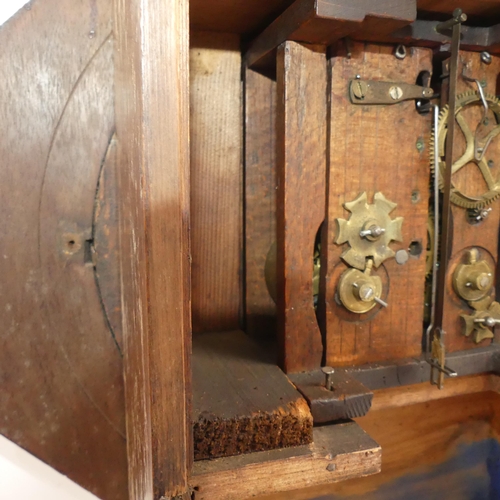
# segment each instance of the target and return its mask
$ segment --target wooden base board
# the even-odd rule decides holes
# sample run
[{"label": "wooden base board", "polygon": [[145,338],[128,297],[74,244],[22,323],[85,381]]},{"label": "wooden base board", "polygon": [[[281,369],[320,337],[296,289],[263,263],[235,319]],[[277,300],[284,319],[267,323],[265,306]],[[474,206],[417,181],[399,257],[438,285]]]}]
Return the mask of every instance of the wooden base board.
[{"label": "wooden base board", "polygon": [[[489,390],[496,387],[498,377],[486,375],[447,381],[443,392],[433,388],[435,395],[444,395],[442,399],[430,401],[423,398],[428,396],[426,389],[415,385],[412,389],[415,399],[404,395],[408,388],[380,390],[374,393],[373,410],[356,421],[366,432],[380,444],[383,452],[381,473],[363,478],[299,489],[278,493],[270,491],[258,496],[258,500],[305,500],[326,498],[334,500],[352,498],[360,499],[403,498],[390,488],[394,496],[377,495],[404,478],[411,478],[418,474],[425,474],[438,480],[431,473],[455,456],[462,448],[491,439],[498,439],[500,396]],[[443,479],[449,482],[450,492],[457,492],[455,485],[460,475],[464,474],[464,470],[456,469]],[[480,390],[483,386],[486,392],[449,397],[456,391]],[[432,498],[472,498],[452,494],[445,496],[432,496]],[[400,395],[406,406],[398,406]],[[412,498],[430,498],[415,494]]]},{"label": "wooden base board", "polygon": [[380,472],[381,450],[377,443],[372,439],[354,422],[314,428],[314,443],[308,446],[249,454],[236,457],[195,462],[192,476],[193,500],[242,500],[266,493],[283,492],[305,487],[335,482],[373,474]]}]

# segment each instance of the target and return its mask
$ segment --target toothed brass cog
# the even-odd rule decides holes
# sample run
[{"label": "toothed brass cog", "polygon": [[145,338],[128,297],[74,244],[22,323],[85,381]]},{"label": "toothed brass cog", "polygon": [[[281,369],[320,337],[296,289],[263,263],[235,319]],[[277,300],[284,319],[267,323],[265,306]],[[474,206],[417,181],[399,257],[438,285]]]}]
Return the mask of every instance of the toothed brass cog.
[{"label": "toothed brass cog", "polygon": [[349,265],[360,270],[364,270],[366,266],[366,259],[371,257],[376,268],[388,258],[394,257],[395,253],[389,246],[392,241],[402,241],[402,235],[401,230],[403,217],[398,217],[393,220],[389,215],[398,205],[388,200],[379,192],[375,193],[372,204],[368,203],[366,191],[353,201],[344,204],[344,208],[351,213],[348,220],[337,218],[337,233],[336,244],[348,243],[349,247],[340,257]]},{"label": "toothed brass cog", "polygon": [[[464,135],[466,143],[465,151],[460,158],[453,163],[452,170],[452,183],[450,197],[453,203],[464,208],[482,208],[490,204],[500,196],[500,179],[494,177],[483,152],[480,161],[476,159],[477,146],[475,142],[475,134],[470,128],[463,114],[464,109],[475,104],[482,105],[479,93],[474,91],[469,91],[457,96],[456,105],[456,115],[457,125]],[[431,138],[430,149],[431,169],[436,175],[436,167],[434,163],[434,147],[438,148],[439,163],[438,174],[438,183],[442,192],[444,188],[445,156],[445,144],[447,136],[447,125],[449,109],[447,104],[440,113],[437,131],[433,131]],[[476,196],[463,193],[453,184],[453,175],[467,165],[474,164],[480,170],[488,190]],[[494,95],[485,94],[486,101],[496,120],[495,127],[487,135],[490,139],[485,148],[486,149],[493,138],[497,136],[500,132],[500,102]]]},{"label": "toothed brass cog", "polygon": [[464,325],[464,335],[468,337],[472,336],[475,343],[479,343],[484,340],[494,338],[494,333],[492,329],[500,320],[500,305],[498,302],[490,300],[490,304],[486,310],[476,310],[470,315],[463,314],[461,315]]}]

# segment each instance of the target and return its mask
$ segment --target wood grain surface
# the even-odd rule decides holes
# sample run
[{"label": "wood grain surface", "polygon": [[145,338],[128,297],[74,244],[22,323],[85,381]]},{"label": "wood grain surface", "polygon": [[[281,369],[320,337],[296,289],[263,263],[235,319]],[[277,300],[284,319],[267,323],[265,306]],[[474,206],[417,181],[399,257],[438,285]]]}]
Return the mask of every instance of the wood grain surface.
[{"label": "wood grain surface", "polygon": [[[267,2],[260,0],[213,0],[209,1],[197,0],[190,0],[190,11],[191,25],[193,30],[240,33],[250,36],[260,32],[293,3],[298,4],[292,0],[271,0]],[[457,2],[453,0],[420,0],[408,2],[381,1],[373,2],[364,1],[354,2],[327,2],[323,0],[320,4],[333,4],[337,9],[352,12],[367,4],[373,9],[381,7],[380,11],[389,7],[401,9],[404,4],[418,9],[418,17],[446,20],[450,18]],[[498,23],[500,19],[498,8],[498,0],[483,0],[479,2],[472,0],[462,0],[460,6],[469,17],[471,26],[492,25]],[[381,25],[386,20],[381,19]]]},{"label": "wood grain surface", "polygon": [[[380,192],[391,201],[397,203],[397,208],[390,214],[391,218],[404,217],[402,228],[403,243],[392,242],[391,249],[408,249],[413,241],[425,248],[427,237],[427,216],[428,212],[430,116],[417,114],[413,100],[393,105],[353,105],[348,98],[348,82],[359,74],[363,79],[415,83],[420,71],[432,69],[431,50],[414,48],[404,60],[398,60],[393,56],[394,47],[353,42],[351,58],[346,58],[343,43],[331,61],[331,88],[329,176],[327,202],[327,219],[322,238],[322,284],[325,295],[318,302],[327,309],[319,308],[320,320],[326,334],[326,362],[332,366],[356,364],[415,356],[420,355],[423,330],[424,286],[425,280],[425,250],[420,255],[410,256],[406,264],[400,266],[394,258],[385,261],[374,273],[382,278],[384,289],[382,297],[390,306],[382,310],[378,308],[363,315],[352,313],[337,303],[335,298],[340,276],[347,268],[339,256],[348,247],[335,244],[337,218],[349,219],[349,212],[343,208],[343,203],[352,201],[365,191],[371,204],[375,192]],[[417,141],[422,141],[424,148],[419,151],[416,146]]]},{"label": "wood grain surface", "polygon": [[265,335],[274,334],[276,329],[276,306],[268,291],[265,278],[266,259],[272,245],[276,243],[276,190],[277,186],[276,171],[276,82],[246,67],[245,72],[245,315],[245,332],[255,335]]},{"label": "wood grain surface", "polygon": [[193,397],[194,455],[196,460],[309,444],[312,440],[312,417],[306,402],[281,370],[276,366],[272,348],[268,345],[260,345],[242,331],[198,334],[193,338]]},{"label": "wood grain surface", "polygon": [[191,170],[191,230],[192,252],[192,304],[193,328],[194,332],[233,330],[239,327],[239,316],[242,310],[242,289],[243,193],[242,144],[243,140],[241,62],[238,36],[219,34],[197,33],[192,37],[190,54]]},{"label": "wood grain surface", "polygon": [[124,365],[127,420],[127,435],[130,485],[129,496],[131,500],[139,500],[186,495],[192,455],[191,430],[191,371],[190,367],[191,347],[189,215],[189,77],[188,0],[170,0],[159,3],[147,0],[115,0],[115,27],[117,36],[115,91],[120,213],[120,243],[122,291]]},{"label": "wood grain surface", "polygon": [[282,498],[290,498],[294,489],[302,487],[335,482],[351,478],[375,474],[380,471],[381,450],[377,444],[353,422],[349,422],[330,426],[325,426],[314,429],[314,443],[308,446],[248,454],[236,457],[196,462],[193,471],[193,500],[244,500],[266,493],[281,492]]},{"label": "wood grain surface", "polygon": [[304,46],[294,42],[287,42],[278,49],[277,66],[277,163],[277,313],[278,337],[280,344],[280,363],[285,372],[289,373],[313,369],[320,366],[323,350],[321,335],[316,319],[313,298],[313,259],[316,234],[325,216],[326,134],[326,87],[327,81],[325,47]]},{"label": "wood grain surface", "polygon": [[[103,313],[97,275],[86,250],[91,246],[95,222],[94,211],[98,182],[114,127],[113,80],[112,3],[106,0],[79,2],[48,0],[30,3],[0,28],[0,92],[2,96],[0,111],[4,128],[0,138],[2,156],[0,172],[0,197],[2,206],[0,254],[0,310],[1,338],[0,363],[2,423],[1,433],[101,498],[121,500],[127,496],[127,477],[122,360]],[[102,221],[101,228],[113,223]]]},{"label": "wood grain surface", "polygon": [[[467,222],[466,209],[452,204],[452,243],[448,271],[443,326],[445,333],[445,347],[448,352],[485,346],[491,343],[490,338],[478,344],[470,338],[464,336],[461,314],[471,314],[473,310],[456,293],[453,287],[453,274],[458,264],[462,263],[467,249],[478,248],[481,254],[491,265],[498,265],[498,243],[500,216],[500,204],[497,199],[490,206],[492,210],[487,218],[477,225],[472,225]],[[494,55],[489,66],[481,62],[479,53],[460,51],[458,72],[459,76],[464,70],[466,75],[486,82],[485,93],[496,95],[497,90],[497,82],[500,71],[500,57]],[[488,189],[479,169],[474,163],[470,163],[451,177],[455,187],[467,194],[474,196],[480,195]],[[500,152],[500,142],[498,138],[493,140],[487,151],[486,158],[494,160],[494,166],[489,170],[495,179],[500,178],[500,162],[496,160]],[[476,131],[476,124],[482,119],[482,108],[479,104],[468,107],[463,113],[472,132]],[[465,150],[464,134],[457,125],[455,132],[454,161],[461,157]],[[466,91],[477,91],[477,85],[473,82],[468,82],[459,77],[457,81],[457,91],[459,95]],[[447,88],[446,83],[443,87],[443,105],[446,101]],[[488,118],[493,119],[491,111]],[[492,289],[492,297],[496,293]]]},{"label": "wood grain surface", "polygon": [[192,31],[202,30],[214,32],[218,32],[235,33],[249,35],[255,34],[264,28],[287,7],[295,0],[271,0],[264,2],[260,0],[255,1],[241,0],[215,0],[211,1],[201,0],[190,0],[190,20]]}]

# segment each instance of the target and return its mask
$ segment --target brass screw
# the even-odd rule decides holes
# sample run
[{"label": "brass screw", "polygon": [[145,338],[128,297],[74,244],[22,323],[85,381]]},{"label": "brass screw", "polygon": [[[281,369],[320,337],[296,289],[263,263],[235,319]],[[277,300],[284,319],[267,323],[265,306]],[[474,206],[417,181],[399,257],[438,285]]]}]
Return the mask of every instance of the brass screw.
[{"label": "brass screw", "polygon": [[357,79],[357,80],[353,82],[352,87],[354,96],[358,99],[364,99],[366,95],[367,89],[367,85],[364,81]]},{"label": "brass screw", "polygon": [[398,100],[402,98],[403,94],[403,90],[398,86],[392,86],[391,88],[390,86],[389,93],[390,97],[394,100]]}]

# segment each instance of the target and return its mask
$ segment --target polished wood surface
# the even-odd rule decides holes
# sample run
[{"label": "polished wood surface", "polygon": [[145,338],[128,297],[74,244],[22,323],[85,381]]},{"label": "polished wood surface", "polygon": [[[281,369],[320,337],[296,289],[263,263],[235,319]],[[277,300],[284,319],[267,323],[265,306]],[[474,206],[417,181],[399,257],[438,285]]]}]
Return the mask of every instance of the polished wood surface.
[{"label": "polished wood surface", "polygon": [[267,257],[272,245],[276,243],[276,115],[277,97],[276,82],[246,67],[245,72],[245,278],[245,332],[255,335],[273,335],[276,330],[276,306],[268,291],[265,278],[265,266]]},{"label": "polished wood surface", "polygon": [[[414,48],[403,61],[395,58],[393,46],[366,44],[353,42],[350,58],[346,56],[344,44],[339,45],[336,54],[331,60],[331,90],[329,172],[327,203],[327,220],[322,237],[322,284],[324,293],[319,302],[326,305],[326,310],[320,308],[320,319],[326,335],[326,363],[332,366],[359,364],[420,355],[423,326],[424,294],[429,182],[429,142],[432,116],[417,114],[413,100],[393,105],[353,105],[348,96],[348,82],[359,74],[364,78],[414,84],[420,71],[432,71],[431,50]],[[390,243],[393,250],[404,249],[408,251],[412,242],[420,245],[422,253],[410,257],[404,265],[399,265],[393,257],[372,272],[381,277],[384,289],[381,297],[389,304],[387,308],[378,307],[363,315],[351,313],[335,299],[340,276],[347,268],[340,257],[349,244],[336,245],[337,218],[349,219],[350,213],[343,208],[343,204],[354,200],[365,191],[371,204],[375,192],[380,192],[389,200],[398,204],[389,217],[404,217],[402,228],[403,241]],[[417,150],[417,141],[422,141],[423,149]]]},{"label": "polished wood surface", "polygon": [[326,53],[324,47],[304,46],[294,42],[288,42],[279,47],[277,59],[277,98],[276,137],[277,213],[277,262],[276,267],[277,317],[278,339],[280,343],[280,363],[286,374],[320,367],[323,350],[321,335],[316,318],[313,299],[313,256],[315,239],[325,213],[326,137],[326,115],[327,111],[326,92]]},{"label": "polished wood surface", "polygon": [[113,223],[95,217],[94,207],[103,165],[113,168],[108,146],[114,130],[113,76],[112,2],[97,0],[92,4],[47,0],[28,4],[0,28],[0,90],[2,97],[0,107],[4,129],[0,137],[2,164],[0,171],[0,196],[2,205],[0,255],[1,338],[0,363],[2,424],[1,433],[104,500],[121,500],[127,495],[127,477],[122,359],[103,312],[100,290],[105,281],[95,270],[91,255],[93,247],[105,244],[95,226],[107,231]]},{"label": "polished wood surface", "polygon": [[169,0],[162,2],[131,0],[115,0],[115,27],[117,42],[115,57],[116,133],[118,144],[118,179],[120,207],[120,245],[122,290],[124,367],[130,488],[130,500],[139,500],[186,495],[192,454],[190,411],[191,389],[190,363],[191,345],[190,292],[189,203],[189,85],[188,0]]},{"label": "polished wood surface", "polygon": [[190,89],[191,207],[192,305],[193,331],[198,332],[233,330],[239,328],[239,318],[242,311],[243,207],[243,182],[241,54],[239,48],[239,37],[234,35],[207,33],[193,33],[191,37],[190,64]]}]

